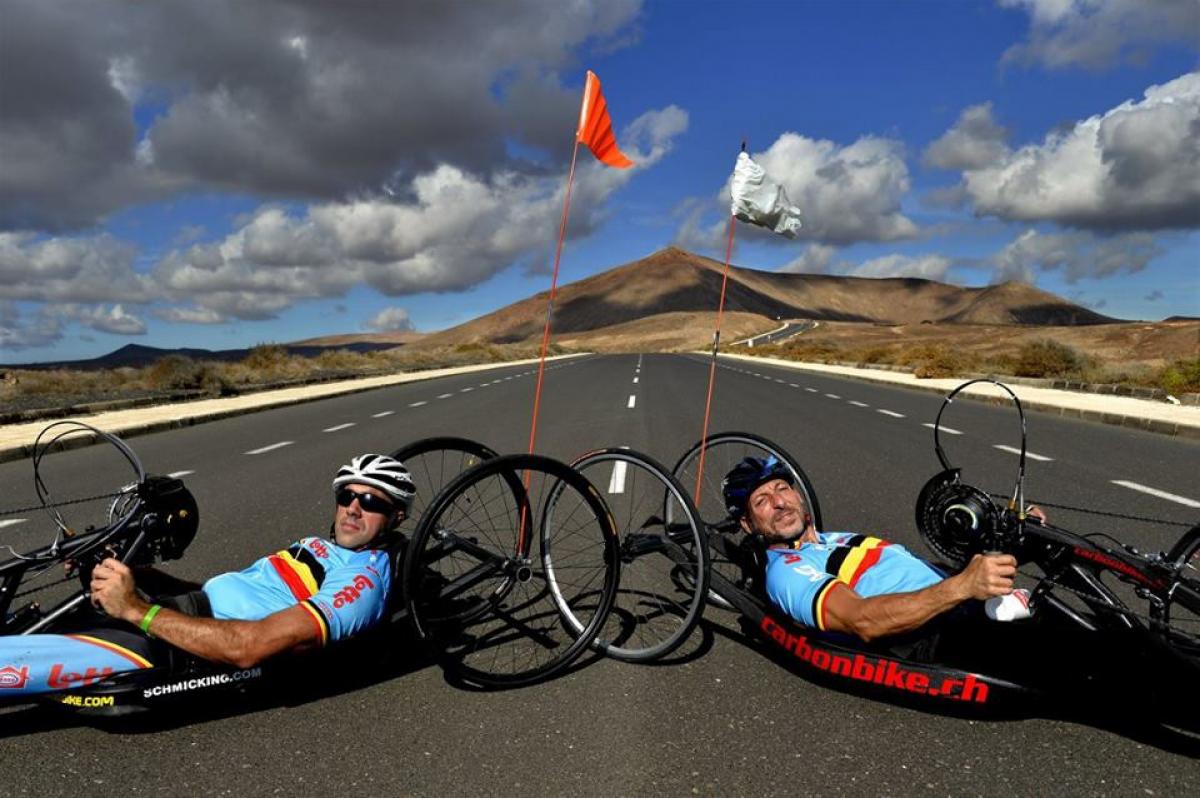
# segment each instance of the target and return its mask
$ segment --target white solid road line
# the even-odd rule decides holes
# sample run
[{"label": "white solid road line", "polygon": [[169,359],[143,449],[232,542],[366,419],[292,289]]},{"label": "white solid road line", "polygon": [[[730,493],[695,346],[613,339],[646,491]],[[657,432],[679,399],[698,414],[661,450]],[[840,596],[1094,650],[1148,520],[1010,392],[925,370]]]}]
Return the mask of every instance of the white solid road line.
[{"label": "white solid road line", "polygon": [[293,444],[295,441],[283,441],[259,448],[247,451],[245,454],[250,455],[257,455],[288,446]]},{"label": "white solid road line", "polygon": [[1111,483],[1124,487],[1153,496],[1184,505],[1191,508],[1200,508],[1200,502],[1192,499],[1125,480],[1112,480]]},{"label": "white solid road line", "polygon": [[877,412],[891,417],[900,418],[904,418],[907,417],[903,414],[885,409],[877,409]]},{"label": "white solid road line", "polygon": [[334,432],[346,429],[355,426],[354,422],[349,422],[324,429],[323,431],[327,433]]},{"label": "white solid road line", "polygon": [[409,407],[417,407],[425,405],[427,402],[423,400],[421,401],[415,402],[410,404]]},{"label": "white solid road line", "polygon": [[27,519],[21,518],[13,519],[0,520],[0,528],[4,528],[10,526],[19,525],[17,524],[25,523]]},{"label": "white solid road line", "polygon": [[387,410],[389,411],[384,411],[372,415],[373,418],[382,418],[394,414],[395,411]]},{"label": "white solid road line", "polygon": [[623,460],[615,460],[613,470],[608,487],[608,494],[622,494],[624,490],[627,467],[627,462]]},{"label": "white solid road line", "polygon": [[[939,429],[943,432],[954,435],[960,435],[964,434],[964,433],[955,429],[943,426]],[[923,426],[933,429],[937,426],[933,423],[929,423],[927,422],[922,424]]]},{"label": "white solid road line", "polygon": [[635,407],[636,401],[636,395],[630,395],[627,406],[627,408],[632,409]]},{"label": "white solid road line", "polygon": [[825,396],[832,399],[840,399],[842,398],[838,395],[831,393],[826,393]]},{"label": "white solid road line", "polygon": [[189,475],[196,473],[194,470],[183,470],[170,473],[167,476],[171,478],[175,478],[177,479]]},{"label": "white solid road line", "polygon": [[[1026,451],[1026,457],[1033,460],[1040,461],[1053,461],[1054,458]],[[1015,454],[1020,454],[1020,450],[1021,449],[1009,446],[996,444],[998,445],[993,445],[993,448]]]},{"label": "white solid road line", "polygon": [[869,407],[869,405],[865,403],[858,401],[853,400],[849,400],[849,404],[859,407]]}]

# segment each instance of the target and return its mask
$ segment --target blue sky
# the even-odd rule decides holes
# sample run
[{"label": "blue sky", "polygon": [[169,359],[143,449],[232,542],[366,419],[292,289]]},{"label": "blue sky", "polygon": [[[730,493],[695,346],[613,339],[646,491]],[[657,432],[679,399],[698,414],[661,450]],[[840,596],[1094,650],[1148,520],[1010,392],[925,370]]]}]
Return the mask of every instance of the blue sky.
[{"label": "blue sky", "polygon": [[629,172],[603,168],[583,152],[560,281],[573,281],[673,244],[721,258],[728,201],[725,186],[741,140],[802,209],[805,228],[794,242],[740,226],[734,263],[759,269],[867,276],[919,276],[971,286],[1018,278],[1120,319],[1200,315],[1200,6],[1193,2],[1002,0],[998,2],[672,2],[371,4],[314,6],[281,0],[206,12],[193,2],[53,4],[0,0],[7,24],[0,32],[0,363],[92,357],[129,343],[223,348],[374,329],[440,330],[545,289],[585,69],[601,77],[621,145],[639,164]]}]

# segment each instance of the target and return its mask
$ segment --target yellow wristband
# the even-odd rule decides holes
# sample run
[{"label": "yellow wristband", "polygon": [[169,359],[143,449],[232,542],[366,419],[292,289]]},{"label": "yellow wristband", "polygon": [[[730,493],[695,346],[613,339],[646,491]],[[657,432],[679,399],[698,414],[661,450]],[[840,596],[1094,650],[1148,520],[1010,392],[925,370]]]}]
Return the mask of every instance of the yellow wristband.
[{"label": "yellow wristband", "polygon": [[152,637],[154,636],[149,629],[151,623],[161,609],[162,605],[154,604],[147,611],[138,625],[141,631]]}]

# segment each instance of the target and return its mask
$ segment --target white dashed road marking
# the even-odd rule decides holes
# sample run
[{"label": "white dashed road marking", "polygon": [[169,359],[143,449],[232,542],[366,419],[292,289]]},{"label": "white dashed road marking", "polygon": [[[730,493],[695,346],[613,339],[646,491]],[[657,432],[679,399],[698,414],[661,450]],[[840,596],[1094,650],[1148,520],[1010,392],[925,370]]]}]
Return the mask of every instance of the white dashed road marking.
[{"label": "white dashed road marking", "polygon": [[815,389],[810,387],[805,387],[806,392],[815,393],[819,392]]},{"label": "white dashed road marking", "polygon": [[905,415],[897,412],[884,409],[877,409],[877,412],[891,417],[900,418],[905,418]]},{"label": "white dashed road marking", "polygon": [[194,474],[196,472],[193,470],[183,470],[181,471],[173,472],[168,474],[169,477],[178,479],[188,475]]},{"label": "white dashed road marking", "polygon": [[423,400],[421,401],[415,402],[410,404],[409,407],[418,407],[427,404],[427,402]]},{"label": "white dashed road marking", "polygon": [[[964,433],[955,429],[943,426],[939,429],[943,432],[954,435],[960,435],[964,434]],[[934,429],[936,425],[932,423],[923,423],[923,426]]]},{"label": "white dashed road marking", "polygon": [[322,430],[327,433],[334,432],[346,429],[355,426],[353,422],[338,425]]},{"label": "white dashed road marking", "polygon": [[450,398],[453,394],[449,393],[445,393],[440,395],[435,398],[440,399]]},{"label": "white dashed road marking", "polygon": [[[1026,451],[1026,457],[1033,460],[1040,461],[1053,461],[1054,458]],[[998,445],[993,445],[993,448],[1015,454],[1020,454],[1020,450],[1021,449],[1009,446],[996,444]]]},{"label": "white dashed road marking", "polygon": [[245,454],[250,455],[255,455],[264,453],[288,446],[293,444],[293,441],[283,441],[259,448],[247,451]]},{"label": "white dashed road marking", "polygon": [[630,395],[627,406],[627,408],[631,409],[635,407],[636,401],[636,395]]},{"label": "white dashed road marking", "polygon": [[16,519],[12,519],[0,520],[0,528],[17,525],[25,522],[28,519],[21,518]]},{"label": "white dashed road marking", "polygon": [[869,405],[865,403],[858,401],[853,400],[849,400],[849,404],[859,407],[869,407]]},{"label": "white dashed road marking", "polygon": [[1200,502],[1192,499],[1125,480],[1112,480],[1112,483],[1124,487],[1153,496],[1184,505],[1191,508],[1200,508]]},{"label": "white dashed road marking", "polygon": [[608,494],[622,494],[624,490],[627,467],[627,462],[623,460],[616,460],[614,464],[613,470],[608,487]]},{"label": "white dashed road marking", "polygon": [[825,396],[832,399],[839,399],[842,398],[838,395],[831,393],[826,393]]},{"label": "white dashed road marking", "polygon": [[372,418],[382,418],[394,414],[394,411],[389,410],[387,411],[383,411],[379,413],[373,414]]}]

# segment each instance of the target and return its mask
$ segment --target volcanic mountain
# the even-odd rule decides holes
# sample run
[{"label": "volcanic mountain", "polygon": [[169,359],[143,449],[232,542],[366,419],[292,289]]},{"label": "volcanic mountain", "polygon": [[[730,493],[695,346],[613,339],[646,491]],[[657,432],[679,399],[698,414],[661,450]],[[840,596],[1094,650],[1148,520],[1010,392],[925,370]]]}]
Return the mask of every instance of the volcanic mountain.
[{"label": "volcanic mountain", "polygon": [[[895,325],[929,323],[1024,325],[1090,325],[1117,321],[1020,282],[1008,282],[980,288],[966,288],[918,278],[870,278],[767,272],[731,266],[725,307],[732,327],[726,334],[751,334],[776,325],[775,319],[803,319]],[[555,303],[552,332],[559,343],[609,348],[603,344],[649,336],[655,344],[695,324],[709,336],[721,289],[722,263],[671,246],[649,256],[559,288]],[[426,336],[420,345],[460,344],[469,342],[504,343],[536,340],[543,330],[548,292],[544,292],[453,328]]]}]

